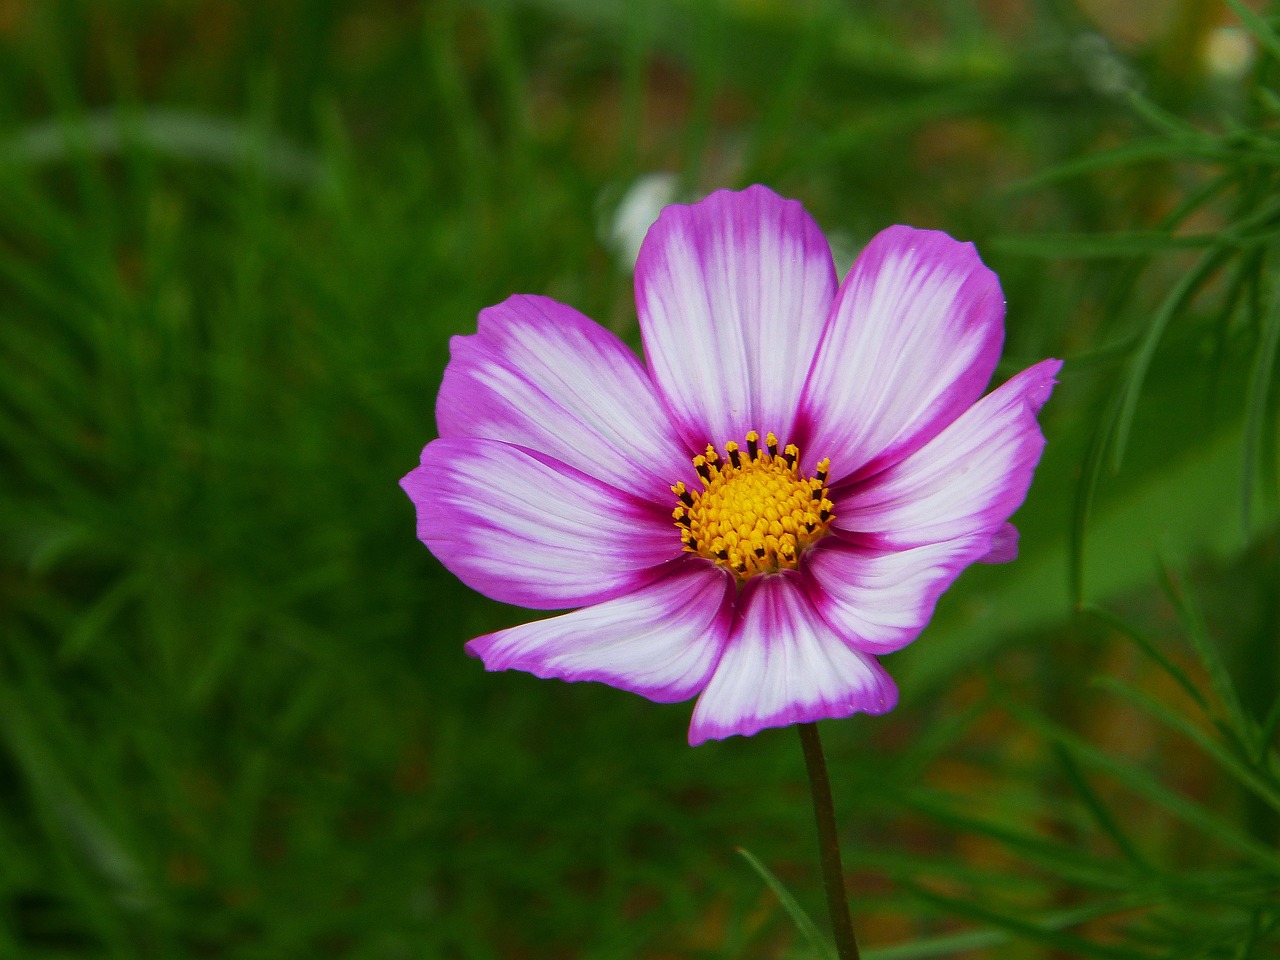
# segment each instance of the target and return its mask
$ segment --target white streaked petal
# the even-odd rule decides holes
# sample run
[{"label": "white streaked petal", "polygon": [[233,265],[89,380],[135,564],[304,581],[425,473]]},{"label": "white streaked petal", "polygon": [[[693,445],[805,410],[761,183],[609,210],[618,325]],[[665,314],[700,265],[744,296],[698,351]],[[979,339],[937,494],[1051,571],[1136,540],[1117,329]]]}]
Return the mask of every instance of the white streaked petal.
[{"label": "white streaked petal", "polygon": [[847,646],[814,609],[797,574],[783,573],[750,580],[739,597],[739,619],[709,682],[697,702],[689,734],[690,745],[734,735],[751,735],[764,728],[848,716],[856,712],[885,713],[896,705],[897,691],[893,681],[872,656]]},{"label": "white streaked petal", "polygon": [[668,418],[651,380],[635,355],[619,338],[570,307],[544,297],[518,295],[480,312],[477,334],[452,338],[451,356],[438,397],[436,415],[441,437],[472,437],[505,441],[537,450],[619,488],[664,505],[674,503],[669,487],[678,480],[691,481],[690,456]]},{"label": "white streaked petal", "polygon": [[667,512],[559,462],[499,441],[448,437],[431,442],[423,451],[421,464],[401,481],[417,509],[419,537],[445,566],[475,590],[500,601],[538,609],[562,609],[600,602],[641,587],[654,577],[653,569],[681,554],[681,540]]},{"label": "white streaked petal", "polygon": [[1024,371],[978,402],[925,446],[889,469],[836,495],[834,526],[850,533],[862,544],[889,549],[901,549],[979,534],[994,538],[1024,499],[1045,442],[1035,416],[1050,394],[1062,361],[1048,359]]},{"label": "white streaked petal", "polygon": [[808,458],[830,457],[832,479],[868,476],[912,452],[958,416],[981,395],[995,367],[1003,340],[1004,301],[997,276],[982,263],[972,244],[958,242],[943,233],[896,226],[880,232],[862,252],[841,287],[803,399],[805,430],[800,443]]},{"label": "white streaked petal", "polygon": [[742,192],[718,191],[693,206],[667,206],[644,240],[635,271],[637,306],[649,367],[685,440],[698,451],[708,442],[740,441],[749,430],[772,431],[788,443],[798,403],[835,292],[836,280],[829,248],[819,228],[798,202],[783,199],[764,187],[755,186]]},{"label": "white streaked petal", "polygon": [[805,556],[805,571],[809,578],[810,596],[817,610],[835,631],[856,647],[874,655],[895,651],[913,641],[930,621],[938,598],[970,563],[981,558],[990,546],[991,536],[979,535],[904,550],[875,550],[844,543],[831,536]]},{"label": "white streaked petal", "polygon": [[684,701],[702,689],[718,660],[727,636],[732,612],[733,578],[710,564],[693,559],[672,563],[670,571],[654,582],[624,596],[563,615],[479,637],[466,645],[469,653],[482,659],[488,670],[519,669],[543,678],[558,678],[569,681],[597,681],[662,702]]}]

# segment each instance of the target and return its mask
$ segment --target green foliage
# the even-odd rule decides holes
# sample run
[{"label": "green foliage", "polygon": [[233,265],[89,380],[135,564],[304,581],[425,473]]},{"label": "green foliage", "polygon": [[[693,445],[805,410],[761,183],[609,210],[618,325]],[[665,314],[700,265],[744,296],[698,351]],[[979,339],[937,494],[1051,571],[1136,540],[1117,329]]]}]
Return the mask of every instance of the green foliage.
[{"label": "green foliage", "polygon": [[[518,290],[556,296],[636,340],[629,268],[603,236],[618,200],[639,174],[671,170],[689,193],[762,181],[805,202],[846,255],[892,221],[941,228],[973,241],[1001,276],[1009,306],[1005,374],[1047,355],[1068,361],[1044,420],[1050,444],[1019,523],[1020,560],[965,573],[920,641],[887,661],[904,692],[899,711],[824,727],[858,926],[868,960],[956,955],[1258,958],[1280,954],[1280,632],[1276,357],[1280,349],[1280,163],[1277,19],[1271,10],[1228,0],[1234,33],[1221,34],[1201,3],[1170,3],[1164,27],[1048,4],[564,0],[221,4],[204,0],[54,0],[0,4],[0,956],[29,958],[182,957],[712,958],[823,956],[820,889],[798,748],[789,730],[688,750],[688,706],[660,707],[606,688],[487,674],[461,653],[466,639],[525,617],[467,592],[415,542],[411,507],[395,485],[434,431],[432,407],[452,335],[471,331],[477,310]],[[1215,37],[1256,58],[1239,71],[1201,57]]]}]

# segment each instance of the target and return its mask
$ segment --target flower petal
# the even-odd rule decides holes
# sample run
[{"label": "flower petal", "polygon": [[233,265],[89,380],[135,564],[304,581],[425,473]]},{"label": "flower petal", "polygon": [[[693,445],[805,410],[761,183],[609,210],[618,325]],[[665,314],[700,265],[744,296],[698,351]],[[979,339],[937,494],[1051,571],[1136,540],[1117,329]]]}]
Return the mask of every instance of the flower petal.
[{"label": "flower petal", "polygon": [[977,560],[982,563],[995,564],[1011,562],[1017,558],[1020,538],[1019,530],[1012,523],[1005,523],[997,530],[992,539],[989,551]]},{"label": "flower petal", "polygon": [[897,687],[873,657],[847,646],[820,617],[805,593],[800,576],[787,573],[750,580],[739,597],[740,617],[710,680],[696,704],[688,739],[691,745],[735,735],[751,735],[764,728],[847,716],[860,711],[875,714],[887,712],[897,703]]},{"label": "flower petal", "polygon": [[992,538],[981,534],[905,550],[879,550],[856,546],[832,537],[806,555],[804,569],[808,576],[809,594],[816,609],[838,634],[856,648],[874,654],[886,654],[903,647],[915,639],[931,619],[938,598],[970,563],[982,558]]},{"label": "flower petal", "polygon": [[632,593],[567,614],[478,637],[467,645],[467,652],[482,659],[487,670],[520,669],[542,678],[602,682],[664,703],[688,699],[704,687],[717,662],[729,632],[734,585],[731,576],[709,564],[692,560],[675,563],[666,575]]},{"label": "flower petal", "polygon": [[913,455],[879,474],[835,495],[835,526],[856,535],[859,543],[884,549],[903,549],[978,534],[988,536],[988,549],[1002,550],[1003,524],[1023,502],[1045,442],[1035,415],[1051,393],[1061,361],[1050,359],[1024,370],[980,401]]},{"label": "flower petal", "polygon": [[866,477],[918,449],[982,395],[998,360],[1003,340],[1004,301],[997,276],[981,262],[972,244],[958,242],[941,232],[894,226],[880,232],[862,252],[840,289],[802,401],[808,429],[797,438],[807,462],[829,456],[833,479]]},{"label": "flower petal", "polygon": [[681,545],[676,529],[665,511],[559,462],[512,445],[486,439],[446,438],[433,441],[423,450],[421,464],[400,482],[417,508],[418,535],[437,558],[467,585],[498,601],[539,609],[560,609],[600,602],[639,588],[653,578],[652,569],[680,555]]},{"label": "flower petal", "polygon": [[791,434],[801,392],[837,286],[831,252],[818,226],[797,201],[784,200],[765,187],[754,186],[742,192],[718,191],[693,206],[667,206],[644,240],[636,266],[637,306],[649,367],[685,440],[698,451],[709,442],[740,441],[749,430],[772,431],[785,441]]},{"label": "flower petal", "polygon": [[574,309],[544,297],[518,295],[480,312],[477,334],[452,338],[451,356],[437,401],[436,416],[441,437],[475,437],[505,441],[534,449],[622,489],[658,503],[674,502],[669,487],[677,480],[691,481],[690,457],[673,428],[649,376],[633,352],[619,338]]}]

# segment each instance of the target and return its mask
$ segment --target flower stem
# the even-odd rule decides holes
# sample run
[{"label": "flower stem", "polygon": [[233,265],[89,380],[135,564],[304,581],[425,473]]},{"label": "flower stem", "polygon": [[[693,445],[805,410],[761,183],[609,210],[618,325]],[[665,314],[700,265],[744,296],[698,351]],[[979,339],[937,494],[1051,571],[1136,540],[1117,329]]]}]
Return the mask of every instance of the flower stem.
[{"label": "flower stem", "polygon": [[861,960],[852,925],[845,886],[830,786],[824,755],[816,723],[801,723],[798,727],[810,783],[819,841],[820,858],[827,901],[837,949],[840,960]]}]

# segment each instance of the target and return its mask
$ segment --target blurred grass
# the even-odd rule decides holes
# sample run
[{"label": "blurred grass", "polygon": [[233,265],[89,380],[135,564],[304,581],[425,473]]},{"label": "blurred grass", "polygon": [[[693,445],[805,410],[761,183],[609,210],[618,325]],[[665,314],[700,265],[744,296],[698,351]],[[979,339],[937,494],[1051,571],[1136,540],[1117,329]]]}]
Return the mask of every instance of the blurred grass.
[{"label": "blurred grass", "polygon": [[[1063,382],[1044,418],[1050,446],[1025,510],[1019,563],[966,573],[922,640],[888,662],[905,689],[898,712],[824,726],[863,943],[890,956],[1275,956],[1279,882],[1274,739],[1280,717],[1275,354],[1276,64],[1270,10],[1244,20],[1202,0],[1154,4],[1146,13],[1053,3],[872,4],[579,0],[401,3],[7,2],[0,21],[0,957],[807,957],[783,907],[733,851],[748,847],[813,917],[822,915],[798,749],[789,730],[688,750],[688,706],[660,707],[609,689],[482,673],[461,643],[524,617],[466,592],[413,539],[412,510],[395,485],[434,430],[432,409],[451,334],[472,330],[476,311],[518,290],[556,296],[636,340],[629,271],[596,235],[601,219],[637,174],[674,170],[690,192],[763,180],[806,203],[844,252],[892,221],[944,228],[973,241],[1001,275],[1010,307],[1006,373],[1045,355],[1067,356]],[[1224,35],[1258,60],[1233,73],[1201,54]]]}]

